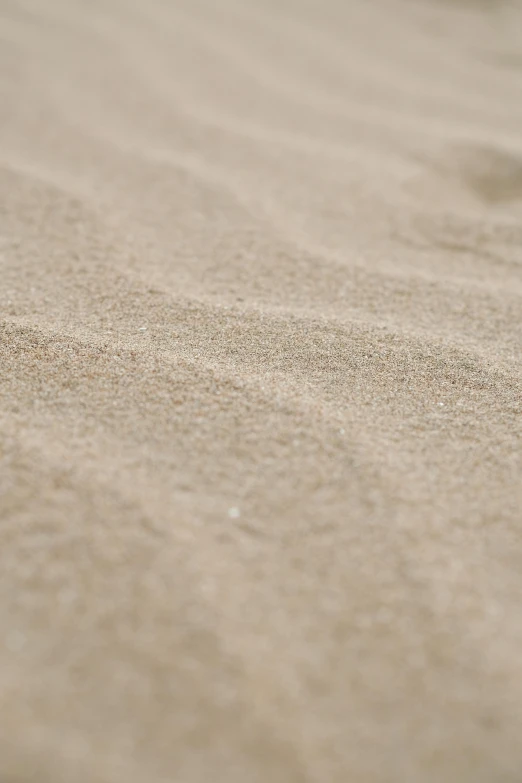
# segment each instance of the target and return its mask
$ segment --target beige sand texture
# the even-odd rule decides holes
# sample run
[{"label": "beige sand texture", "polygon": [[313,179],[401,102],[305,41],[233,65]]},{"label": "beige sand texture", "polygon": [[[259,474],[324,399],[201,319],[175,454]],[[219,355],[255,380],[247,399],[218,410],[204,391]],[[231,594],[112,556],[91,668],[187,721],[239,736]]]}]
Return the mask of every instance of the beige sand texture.
[{"label": "beige sand texture", "polygon": [[522,506],[521,475],[522,203],[522,3],[475,0],[0,0],[0,782],[13,783],[518,783],[522,780]]}]

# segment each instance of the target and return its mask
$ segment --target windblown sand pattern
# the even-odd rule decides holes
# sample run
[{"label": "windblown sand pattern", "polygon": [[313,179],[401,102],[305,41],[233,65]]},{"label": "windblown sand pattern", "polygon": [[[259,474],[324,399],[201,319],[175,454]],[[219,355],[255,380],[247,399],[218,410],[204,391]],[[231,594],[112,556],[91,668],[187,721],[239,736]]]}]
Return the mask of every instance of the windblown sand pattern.
[{"label": "windblown sand pattern", "polygon": [[12,783],[518,783],[522,778],[522,475],[521,465],[522,317],[522,3],[436,0],[92,0],[0,0],[0,781]]}]

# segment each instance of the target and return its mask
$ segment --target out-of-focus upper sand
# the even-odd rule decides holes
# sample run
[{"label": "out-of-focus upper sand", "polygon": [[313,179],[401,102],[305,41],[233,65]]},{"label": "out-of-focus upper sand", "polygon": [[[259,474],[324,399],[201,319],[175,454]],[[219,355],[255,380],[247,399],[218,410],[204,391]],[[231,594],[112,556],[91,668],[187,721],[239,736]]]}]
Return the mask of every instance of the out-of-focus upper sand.
[{"label": "out-of-focus upper sand", "polygon": [[517,783],[522,780],[522,583],[521,403],[522,249],[522,2],[424,0],[171,0],[0,0],[0,780],[4,783]]}]

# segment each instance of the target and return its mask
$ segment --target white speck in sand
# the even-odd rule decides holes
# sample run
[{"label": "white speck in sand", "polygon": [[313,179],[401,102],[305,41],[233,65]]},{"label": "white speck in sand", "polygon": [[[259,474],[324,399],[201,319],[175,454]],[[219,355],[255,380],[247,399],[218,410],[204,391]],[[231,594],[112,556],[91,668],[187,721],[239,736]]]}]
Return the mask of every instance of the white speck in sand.
[{"label": "white speck in sand", "polygon": [[440,402],[436,404],[438,404],[438,406],[444,406],[444,402]]},{"label": "white speck in sand", "polygon": [[236,519],[240,517],[240,509],[237,507],[232,507],[228,509],[228,516],[232,519]]},{"label": "white speck in sand", "polygon": [[345,429],[344,428],[340,428],[339,430],[339,434],[342,435],[346,434],[345,433]]},{"label": "white speck in sand", "polygon": [[149,327],[141,327],[137,330],[141,332],[147,331],[147,328]]}]

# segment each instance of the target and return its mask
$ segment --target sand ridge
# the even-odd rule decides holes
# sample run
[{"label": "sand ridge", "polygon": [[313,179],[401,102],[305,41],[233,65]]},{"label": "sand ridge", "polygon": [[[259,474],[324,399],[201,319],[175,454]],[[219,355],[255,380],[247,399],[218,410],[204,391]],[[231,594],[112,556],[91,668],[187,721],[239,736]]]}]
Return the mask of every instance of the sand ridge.
[{"label": "sand ridge", "polygon": [[276,0],[175,0],[96,0],[0,0],[0,704],[0,779],[77,783],[238,781],[411,783],[520,781],[522,766],[521,572],[522,104],[522,4],[518,2]]}]

